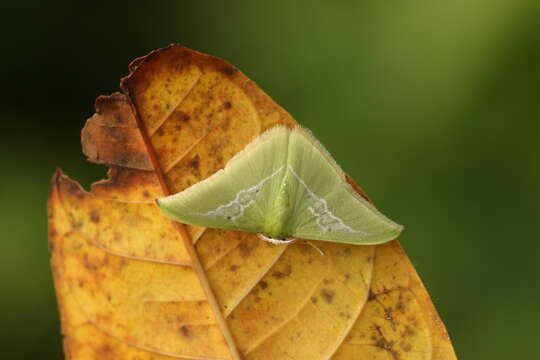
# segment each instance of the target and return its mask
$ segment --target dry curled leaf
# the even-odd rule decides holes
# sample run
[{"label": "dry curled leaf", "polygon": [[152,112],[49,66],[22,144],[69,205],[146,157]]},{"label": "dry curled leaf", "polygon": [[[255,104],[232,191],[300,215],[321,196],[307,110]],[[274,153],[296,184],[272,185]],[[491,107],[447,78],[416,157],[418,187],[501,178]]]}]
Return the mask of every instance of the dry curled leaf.
[{"label": "dry curled leaf", "polygon": [[222,169],[229,159],[260,133],[277,124],[295,125],[294,120],[242,73],[222,60],[178,46],[170,46],[136,60],[130,65],[131,74],[122,80],[123,93],[96,99],[96,115],[89,119],[82,133],[83,150],[90,160],[109,165],[108,179],[95,183],[89,193],[59,171],[53,176],[49,204],[49,225],[53,272],[62,321],[65,353],[69,359],[424,359],[450,360],[455,358],[447,333],[414,269],[397,241],[377,246],[355,246],[317,242],[324,256],[306,244],[274,245],[262,241],[252,234],[187,226],[172,222],[161,214],[154,202],[154,198],[180,191]]}]

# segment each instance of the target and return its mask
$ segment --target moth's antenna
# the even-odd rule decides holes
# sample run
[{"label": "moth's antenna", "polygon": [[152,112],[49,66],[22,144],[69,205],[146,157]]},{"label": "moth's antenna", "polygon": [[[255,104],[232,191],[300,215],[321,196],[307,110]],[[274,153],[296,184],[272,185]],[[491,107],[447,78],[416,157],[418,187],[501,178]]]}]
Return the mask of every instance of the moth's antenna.
[{"label": "moth's antenna", "polygon": [[307,243],[317,251],[321,254],[320,255],[324,256],[325,255],[323,251],[318,247],[310,241],[306,241]]}]

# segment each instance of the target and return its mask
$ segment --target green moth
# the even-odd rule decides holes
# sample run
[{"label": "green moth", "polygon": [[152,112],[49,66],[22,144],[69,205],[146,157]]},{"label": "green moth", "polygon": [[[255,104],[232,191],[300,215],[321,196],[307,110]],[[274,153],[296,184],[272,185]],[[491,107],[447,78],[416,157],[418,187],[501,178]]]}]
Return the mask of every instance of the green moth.
[{"label": "green moth", "polygon": [[275,243],[287,243],[297,238],[363,245],[382,243],[396,238],[403,228],[383,215],[371,204],[355,192],[346,181],[344,173],[324,147],[305,129],[298,127],[292,129],[277,125],[256,138],[228,162],[225,167],[206,179],[176,194],[156,200],[158,205],[165,214],[182,223],[207,227],[258,233],[262,239]]}]

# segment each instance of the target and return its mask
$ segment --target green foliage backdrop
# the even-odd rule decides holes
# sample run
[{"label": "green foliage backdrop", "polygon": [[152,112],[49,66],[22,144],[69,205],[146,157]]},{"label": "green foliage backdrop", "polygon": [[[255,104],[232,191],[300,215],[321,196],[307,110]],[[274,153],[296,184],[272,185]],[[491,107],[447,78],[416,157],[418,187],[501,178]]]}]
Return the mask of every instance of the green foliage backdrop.
[{"label": "green foliage backdrop", "polygon": [[93,114],[93,101],[98,95],[115,92],[130,60],[173,42],[224,58],[241,69],[305,126],[312,129],[348,173],[367,191],[382,211],[407,227],[401,240],[426,285],[450,333],[459,359],[534,359],[537,349],[540,290],[538,284],[540,176],[540,2],[531,0],[383,1],[250,1],[70,2],[63,0],[48,2],[29,0],[3,5],[2,108],[0,202],[2,240],[0,244],[0,305],[2,316],[0,331],[3,352],[11,359],[61,359],[59,325],[48,261],[46,218],[47,183],[57,165],[85,185],[104,176],[105,168],[86,163],[80,151],[79,134],[86,118]]}]

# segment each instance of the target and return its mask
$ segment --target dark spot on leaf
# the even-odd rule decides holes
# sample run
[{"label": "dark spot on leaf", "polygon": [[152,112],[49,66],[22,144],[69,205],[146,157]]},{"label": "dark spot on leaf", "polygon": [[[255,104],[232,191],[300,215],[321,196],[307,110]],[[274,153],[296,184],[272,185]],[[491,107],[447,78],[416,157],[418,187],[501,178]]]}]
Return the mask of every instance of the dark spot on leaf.
[{"label": "dark spot on leaf", "polygon": [[410,352],[412,349],[412,348],[411,344],[407,343],[405,343],[401,345],[402,349],[406,352]]},{"label": "dark spot on leaf", "polygon": [[[183,112],[179,112],[178,114],[178,118],[182,121],[185,121],[186,122],[190,120],[190,115]],[[179,130],[179,128],[176,129]],[[177,126],[179,126],[178,124]]]},{"label": "dark spot on leaf", "polygon": [[406,325],[403,334],[405,335],[403,336],[411,337],[415,335],[416,334],[414,330],[408,325]]},{"label": "dark spot on leaf", "polygon": [[238,270],[239,266],[237,265],[231,265],[230,268],[231,271],[236,272],[234,271]]},{"label": "dark spot on leaf", "polygon": [[225,66],[222,68],[222,72],[226,75],[230,76],[234,75],[237,71],[237,70],[229,66]]},{"label": "dark spot on leaf", "polygon": [[368,297],[368,301],[372,301],[372,300],[376,299],[377,295],[378,294],[376,294],[372,291],[370,289]]},{"label": "dark spot on leaf", "polygon": [[268,286],[267,282],[265,281],[260,281],[259,284],[262,289],[266,289]]},{"label": "dark spot on leaf", "polygon": [[339,312],[339,316],[345,319],[349,319],[351,318],[350,314],[349,314],[345,312]]},{"label": "dark spot on leaf", "polygon": [[223,104],[224,109],[226,109],[227,110],[232,108],[232,103],[228,101]]},{"label": "dark spot on leaf", "polygon": [[282,271],[278,270],[276,270],[272,272],[272,276],[277,279],[281,279],[281,278],[289,276],[292,272],[292,268],[291,265],[287,265]]},{"label": "dark spot on leaf", "polygon": [[90,220],[94,223],[99,223],[100,219],[99,212],[98,214],[97,210],[92,210],[90,213]]},{"label": "dark spot on leaf", "polygon": [[406,319],[411,322],[413,325],[413,326],[417,327],[418,325],[418,321],[416,317],[415,316],[411,316]]},{"label": "dark spot on leaf", "polygon": [[84,254],[83,257],[83,266],[89,270],[94,271],[99,267],[94,263],[92,262],[88,255],[89,254]]},{"label": "dark spot on leaf", "polygon": [[375,346],[388,351],[391,351],[393,346],[393,342],[390,342],[383,338],[380,338],[375,344]]},{"label": "dark spot on leaf", "polygon": [[312,296],[311,301],[314,305],[315,304],[318,302],[317,298],[313,297]]},{"label": "dark spot on leaf", "polygon": [[144,198],[148,198],[150,195],[148,191],[146,190],[144,190],[142,194]]},{"label": "dark spot on leaf", "polygon": [[190,338],[192,335],[190,330],[188,326],[184,325],[180,327],[180,331],[183,336],[187,338]]},{"label": "dark spot on leaf", "polygon": [[105,343],[95,348],[94,358],[99,359],[112,359],[117,358],[117,354],[115,354],[115,351],[113,347],[109,344]]},{"label": "dark spot on leaf", "polygon": [[194,169],[198,170],[199,168],[199,157],[197,154],[189,163],[189,165]]},{"label": "dark spot on leaf", "polygon": [[243,257],[241,258],[245,258],[249,257],[252,252],[254,248],[254,246],[248,246],[250,245],[244,242],[241,242],[238,247],[240,254]]},{"label": "dark spot on leaf", "polygon": [[125,267],[129,264],[128,260],[124,258],[123,257],[120,261],[120,263],[118,265],[119,269],[123,269]]},{"label": "dark spot on leaf", "polygon": [[333,299],[335,292],[331,290],[323,289],[322,289],[320,293],[322,298],[328,303],[330,303],[334,300]]}]

